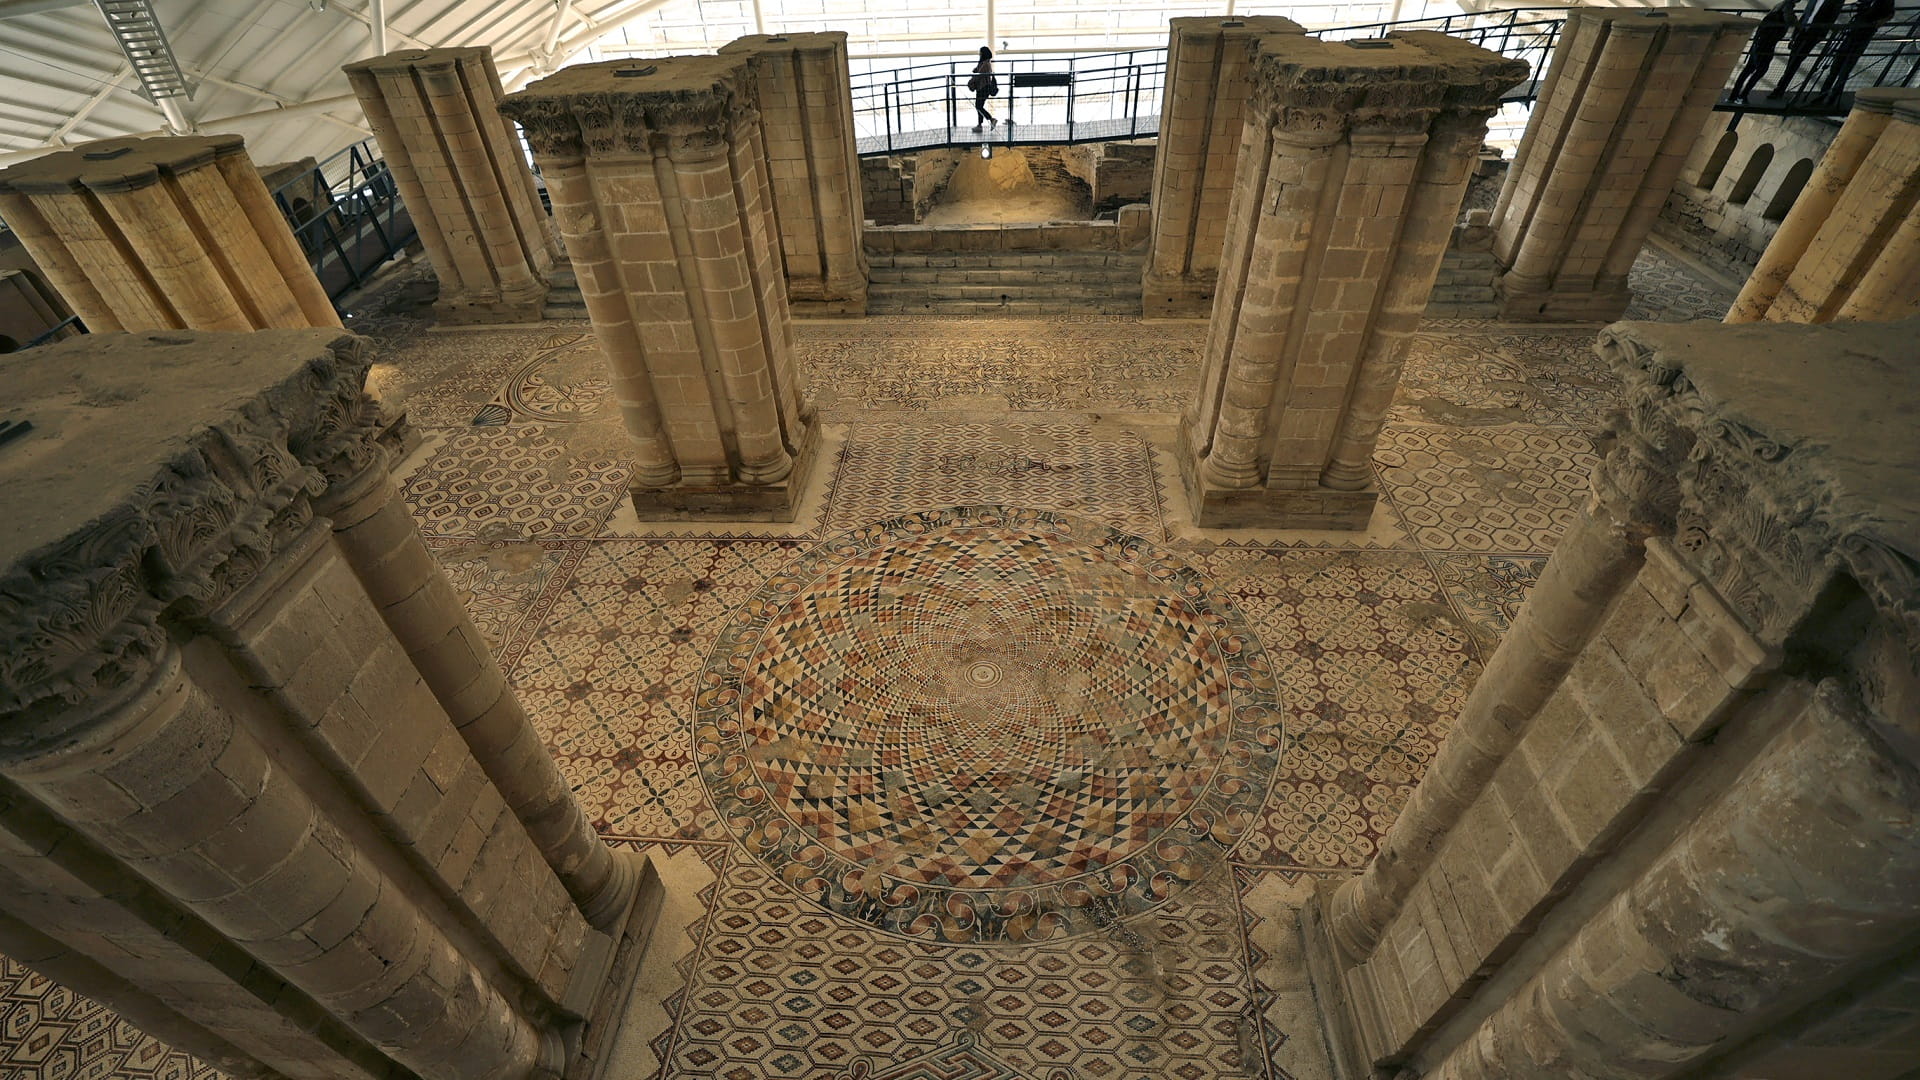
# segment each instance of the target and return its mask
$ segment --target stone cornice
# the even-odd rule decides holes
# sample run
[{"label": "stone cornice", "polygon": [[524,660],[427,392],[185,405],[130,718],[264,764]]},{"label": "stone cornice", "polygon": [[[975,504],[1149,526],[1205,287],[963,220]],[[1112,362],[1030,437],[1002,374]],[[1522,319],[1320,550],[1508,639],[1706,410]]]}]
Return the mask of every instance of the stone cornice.
[{"label": "stone cornice", "polygon": [[[33,363],[84,371],[91,365],[130,365],[156,379],[180,353],[141,363],[142,354],[203,346],[206,339],[233,338],[247,343],[204,346],[204,353],[227,349],[273,350],[271,363],[257,361],[236,376],[217,415],[199,414],[176,433],[159,431],[111,448],[60,445],[63,429],[77,440],[110,440],[72,416],[101,406],[29,389],[17,408],[36,423],[36,431],[7,450],[100,457],[101,471],[130,481],[117,495],[83,492],[72,507],[50,506],[42,533],[11,549],[0,575],[0,752],[15,753],[57,745],[77,722],[71,710],[137,685],[166,650],[168,622],[198,618],[246,585],[305,529],[312,516],[309,500],[336,479],[355,474],[377,459],[377,406],[361,391],[370,356],[365,340],[334,331],[271,331],[250,335],[97,335],[35,352]],[[162,402],[147,416],[129,416],[128,423],[164,423]],[[9,478],[8,486],[36,498],[35,489]],[[263,381],[248,380],[265,369],[276,373]]]},{"label": "stone cornice", "polygon": [[[1920,395],[1920,378],[1910,371],[1911,342],[1920,329],[1916,321],[1903,324],[1830,324],[1816,327],[1761,323],[1744,326],[1617,324],[1603,331],[1595,347],[1623,379],[1623,404],[1610,415],[1595,490],[1618,516],[1644,521],[1661,533],[1768,645],[1777,645],[1808,615],[1835,572],[1851,575],[1876,605],[1920,638],[1920,519],[1911,478],[1916,449],[1899,407]],[[1808,370],[1807,382],[1743,375],[1740,368],[1757,364]],[[1877,445],[1891,431],[1896,442]]]},{"label": "stone cornice", "polygon": [[1431,31],[1409,31],[1375,41],[1329,42],[1309,37],[1277,35],[1261,40],[1254,62],[1251,107],[1270,116],[1277,127],[1294,130],[1357,131],[1387,134],[1425,131],[1442,112],[1489,115],[1498,108],[1500,95],[1527,76],[1526,64]]},{"label": "stone cornice", "polygon": [[562,161],[589,155],[707,152],[725,145],[732,125],[752,119],[752,107],[739,91],[748,61],[741,53],[720,57],[674,57],[657,60],[582,65],[537,82],[502,101],[501,112],[519,123],[538,156]]}]

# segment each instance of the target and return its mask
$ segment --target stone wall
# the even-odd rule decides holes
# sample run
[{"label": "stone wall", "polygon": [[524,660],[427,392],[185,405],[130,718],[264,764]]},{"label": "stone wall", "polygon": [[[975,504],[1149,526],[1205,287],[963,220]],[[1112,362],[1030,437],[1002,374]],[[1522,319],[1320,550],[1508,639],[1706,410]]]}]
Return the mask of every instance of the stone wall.
[{"label": "stone wall", "polygon": [[861,179],[866,219],[878,225],[912,224],[915,220],[915,177],[911,158],[873,156],[860,159]]},{"label": "stone wall", "polygon": [[1838,129],[1838,124],[1823,118],[1777,117],[1749,113],[1728,129],[1714,123],[1699,139],[1655,225],[1656,233],[1710,265],[1741,279],[1751,271]]},{"label": "stone wall", "polygon": [[1455,726],[1362,877],[1324,886],[1306,924],[1315,980],[1349,1076],[1406,1070],[1436,1080],[1500,1077],[1844,1076],[1864,1080],[1908,1075],[1920,1037],[1913,941],[1920,923],[1920,734],[1913,725],[1920,688],[1920,508],[1905,478],[1920,462],[1901,404],[1920,396],[1920,374],[1905,361],[1920,324],[1743,327],[1623,323],[1603,331],[1598,348],[1625,385],[1602,439],[1591,500],[1559,545],[1472,692]]},{"label": "stone wall", "polygon": [[615,856],[592,831],[453,589],[432,559],[388,474],[375,404],[364,394],[368,343],[337,330],[91,335],[9,362],[10,405],[36,425],[0,459],[0,509],[20,525],[0,541],[0,949],[116,1009],[132,1021],[233,1075],[321,1080],[584,1075],[625,1009],[613,972],[632,973],[659,900],[638,863]]},{"label": "stone wall", "polygon": [[1009,251],[1134,251],[1145,239],[1146,215],[1143,207],[1126,209],[1114,221],[1080,221],[1037,224],[988,224],[945,226],[903,225],[874,227],[865,232],[865,246],[869,253]]}]

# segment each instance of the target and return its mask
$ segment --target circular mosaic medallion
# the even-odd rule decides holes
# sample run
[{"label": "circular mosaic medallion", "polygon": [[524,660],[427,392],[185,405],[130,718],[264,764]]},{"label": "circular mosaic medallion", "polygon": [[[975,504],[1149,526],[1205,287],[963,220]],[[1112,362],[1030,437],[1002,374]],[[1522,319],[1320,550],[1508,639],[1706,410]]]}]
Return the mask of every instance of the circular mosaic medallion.
[{"label": "circular mosaic medallion", "polygon": [[1197,573],[1140,539],[1079,518],[998,507],[965,507],[894,518],[821,542],[761,588],[722,635],[703,675],[697,698],[696,743],[703,777],[721,816],[741,843],[789,885],[838,914],[919,939],[950,942],[1038,941],[1101,929],[1159,904],[1218,865],[1257,818],[1278,764],[1282,737],[1272,675],[1255,637]]}]

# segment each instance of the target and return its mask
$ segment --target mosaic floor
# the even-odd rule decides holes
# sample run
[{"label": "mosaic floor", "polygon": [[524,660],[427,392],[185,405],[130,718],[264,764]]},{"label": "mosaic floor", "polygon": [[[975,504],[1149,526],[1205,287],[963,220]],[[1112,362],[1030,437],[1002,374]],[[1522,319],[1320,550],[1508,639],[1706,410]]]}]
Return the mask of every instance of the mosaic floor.
[{"label": "mosaic floor", "polygon": [[[1354,873],[1370,859],[1578,504],[1613,380],[1591,353],[1592,329],[1432,321],[1417,338],[1375,465],[1385,498],[1366,533],[1195,532],[1176,479],[1172,422],[1194,378],[1204,326],[1092,317],[1027,321],[891,318],[800,325],[829,462],[794,524],[726,527],[637,523],[623,501],[628,468],[596,351],[583,325],[430,333],[417,314],[415,273],[353,323],[384,342],[378,385],[404,398],[426,442],[399,471],[420,525],[603,833],[653,855],[673,891],[617,1065],[622,1079],[1007,1080],[1316,1079],[1330,1075],[1294,933],[1296,908],[1316,881]],[[134,1031],[110,1012],[9,962],[0,966],[0,1075],[38,1080],[120,1077],[210,1080],[216,1073]],[[1672,258],[1651,252],[1635,271],[1645,317],[1715,317],[1731,298]]]}]

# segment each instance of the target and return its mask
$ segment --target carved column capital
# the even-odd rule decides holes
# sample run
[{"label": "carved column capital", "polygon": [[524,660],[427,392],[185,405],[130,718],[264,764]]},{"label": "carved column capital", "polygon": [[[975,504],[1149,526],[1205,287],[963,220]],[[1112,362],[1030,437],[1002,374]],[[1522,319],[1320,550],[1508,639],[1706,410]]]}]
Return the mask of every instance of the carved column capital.
[{"label": "carved column capital", "polygon": [[[1675,550],[1738,613],[1758,640],[1776,645],[1807,618],[1834,572],[1850,574],[1879,607],[1920,635],[1920,513],[1899,495],[1916,464],[1910,438],[1887,438],[1854,418],[1872,415],[1872,404],[1860,396],[1889,393],[1884,372],[1901,370],[1920,322],[1805,326],[1763,323],[1696,327],[1621,322],[1602,331],[1595,349],[1621,375],[1623,404],[1609,416],[1605,455],[1595,477],[1595,491],[1618,510],[1659,524]],[[1757,355],[1784,369],[1773,378],[1744,375]],[[1787,376],[1803,365],[1799,358],[1819,358],[1820,370],[1797,382]]]},{"label": "carved column capital", "polygon": [[[0,485],[21,501],[20,518],[35,525],[15,531],[0,570],[0,741],[10,750],[61,737],[59,717],[84,702],[118,692],[146,677],[165,648],[167,620],[195,619],[235,594],[305,530],[312,516],[311,500],[334,477],[377,454],[375,405],[360,391],[367,364],[362,340],[333,331],[267,331],[252,335],[99,335],[46,350],[21,377],[14,405],[38,427],[27,439],[49,440],[38,458],[27,441],[0,463]],[[254,395],[233,406],[231,393],[185,407],[171,395],[213,394],[212,381],[223,363],[259,377]],[[148,432],[145,438],[108,440],[100,426]],[[167,370],[177,384],[169,391],[154,388],[153,371]],[[306,364],[288,364],[288,349],[304,351]]]}]

